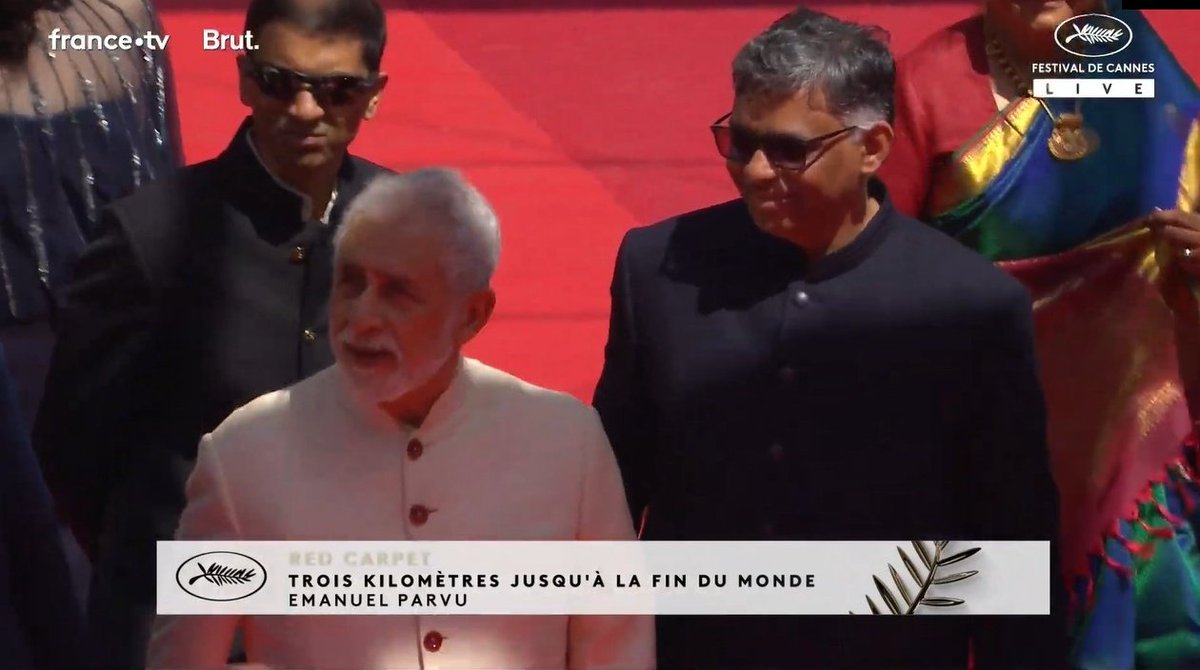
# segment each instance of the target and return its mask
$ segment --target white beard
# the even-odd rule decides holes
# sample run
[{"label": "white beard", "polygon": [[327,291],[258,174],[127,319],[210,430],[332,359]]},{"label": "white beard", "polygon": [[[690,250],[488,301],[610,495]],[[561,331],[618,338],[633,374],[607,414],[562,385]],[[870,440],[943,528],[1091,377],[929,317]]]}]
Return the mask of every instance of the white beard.
[{"label": "white beard", "polygon": [[376,373],[359,370],[349,361],[342,360],[341,346],[335,347],[335,357],[342,368],[356,393],[369,403],[381,404],[395,400],[410,393],[431,379],[456,354],[450,328],[440,334],[433,356],[421,361],[407,360],[389,336],[385,334],[364,340],[355,339],[344,331],[338,335],[338,343],[350,342],[357,346],[385,351],[398,362],[391,374]]}]

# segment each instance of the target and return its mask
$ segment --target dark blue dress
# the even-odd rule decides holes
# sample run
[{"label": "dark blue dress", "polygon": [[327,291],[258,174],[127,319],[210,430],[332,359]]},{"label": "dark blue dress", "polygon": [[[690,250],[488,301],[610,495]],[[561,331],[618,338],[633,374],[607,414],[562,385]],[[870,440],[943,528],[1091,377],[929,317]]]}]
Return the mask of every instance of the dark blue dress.
[{"label": "dark blue dress", "polygon": [[0,577],[0,669],[84,668],[87,646],[71,586],[86,584],[87,563],[73,542],[61,543],[51,500],[30,449],[27,429],[34,422],[54,342],[55,313],[77,257],[94,236],[101,208],[181,164],[172,81],[165,52],[139,48],[123,51],[57,51],[45,37],[54,30],[67,35],[143,35],[148,31],[163,34],[149,0],[74,0],[63,11],[39,15],[38,38],[22,63],[0,63],[0,347],[4,354],[0,371]]},{"label": "dark blue dress", "polygon": [[0,667],[13,670],[83,668],[84,642],[82,617],[72,591],[68,567],[55,525],[51,499],[29,442],[26,429],[19,416],[3,350],[0,348]]},{"label": "dark blue dress", "polygon": [[39,29],[42,39],[32,45],[25,63],[0,66],[0,341],[6,346],[25,419],[30,423],[40,396],[52,343],[55,308],[71,276],[75,260],[94,234],[100,208],[174,169],[181,163],[175,105],[166,53],[145,47],[114,51],[56,49],[44,36],[57,27],[61,34],[141,35],[151,31],[162,34],[157,18],[145,0],[75,0],[70,7],[54,15]]}]

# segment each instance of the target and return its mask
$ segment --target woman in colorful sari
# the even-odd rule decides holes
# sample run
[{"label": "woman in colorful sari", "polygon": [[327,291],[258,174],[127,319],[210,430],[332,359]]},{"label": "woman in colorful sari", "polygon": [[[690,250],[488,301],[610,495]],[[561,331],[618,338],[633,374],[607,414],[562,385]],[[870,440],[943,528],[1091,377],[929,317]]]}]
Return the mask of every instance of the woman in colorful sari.
[{"label": "woman in colorful sari", "polygon": [[[1049,437],[1062,503],[1062,556],[1073,595],[1076,621],[1074,663],[1085,670],[1200,667],[1200,557],[1195,540],[1200,523],[1200,491],[1196,479],[1196,422],[1200,417],[1200,313],[1193,288],[1200,271],[1200,93],[1141,14],[1093,0],[1062,2],[987,0],[985,12],[937,33],[898,63],[895,144],[882,175],[896,206],[964,242],[1011,272],[1029,288],[1034,302],[1037,343],[1049,413]],[[1129,46],[1111,57],[1079,59],[1091,63],[1155,64],[1153,74],[1131,75],[1155,80],[1155,98],[1036,99],[1030,96],[1032,64],[1070,58],[1054,42],[1055,28],[1065,20],[1095,11],[1123,19],[1134,36]]]}]

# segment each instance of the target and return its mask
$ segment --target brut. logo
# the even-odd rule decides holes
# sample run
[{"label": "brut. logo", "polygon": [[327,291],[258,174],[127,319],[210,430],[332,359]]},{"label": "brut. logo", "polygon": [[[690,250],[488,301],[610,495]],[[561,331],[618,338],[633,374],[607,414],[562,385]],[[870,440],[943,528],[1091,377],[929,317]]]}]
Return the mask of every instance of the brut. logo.
[{"label": "brut. logo", "polygon": [[1132,42],[1133,37],[1131,27],[1121,19],[1105,14],[1085,14],[1070,18],[1058,25],[1055,32],[1055,40],[1059,47],[1066,52],[1077,56],[1093,58],[1112,56],[1127,48]]},{"label": "brut. logo", "polygon": [[266,584],[266,572],[264,566],[254,558],[235,552],[216,551],[197,555],[183,562],[177,570],[176,579],[180,587],[192,596],[209,601],[232,601],[246,598],[258,592]]}]

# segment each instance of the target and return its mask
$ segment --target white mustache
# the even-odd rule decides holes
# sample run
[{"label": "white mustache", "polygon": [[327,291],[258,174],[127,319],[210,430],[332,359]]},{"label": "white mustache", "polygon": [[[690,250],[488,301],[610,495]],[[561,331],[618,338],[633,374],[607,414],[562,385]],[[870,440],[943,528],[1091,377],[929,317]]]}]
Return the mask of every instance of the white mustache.
[{"label": "white mustache", "polygon": [[374,353],[385,353],[395,355],[399,355],[399,349],[389,337],[385,336],[379,336],[363,339],[356,338],[344,332],[339,338],[339,342],[344,346],[348,345],[354,348],[368,351]]}]

